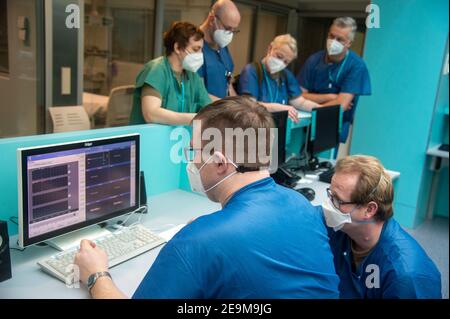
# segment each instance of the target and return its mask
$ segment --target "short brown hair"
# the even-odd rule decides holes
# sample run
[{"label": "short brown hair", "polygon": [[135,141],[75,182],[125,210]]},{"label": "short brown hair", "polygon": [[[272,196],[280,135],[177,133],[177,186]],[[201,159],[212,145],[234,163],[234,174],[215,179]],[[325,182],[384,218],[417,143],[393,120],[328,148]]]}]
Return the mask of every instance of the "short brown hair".
[{"label": "short brown hair", "polygon": [[337,161],[335,169],[335,173],[343,173],[358,174],[358,181],[351,195],[351,201],[356,203],[363,204],[369,203],[371,201],[377,202],[378,210],[375,216],[375,220],[383,221],[388,219],[393,216],[393,206],[394,192],[391,178],[384,168],[380,161],[374,157],[362,155],[355,155],[353,156],[348,156]]},{"label": "short brown hair", "polygon": [[[250,98],[238,96],[229,97],[213,102],[198,112],[193,120],[201,120],[201,129],[202,133],[209,128],[216,128],[221,133],[222,139],[221,144],[226,150],[228,144],[233,150],[232,161],[244,171],[246,170],[250,171],[268,167],[269,166],[271,151],[271,142],[273,139],[273,134],[274,122],[270,113],[262,106]],[[245,133],[249,129],[255,133],[257,143],[249,144],[250,138],[245,138],[242,144],[238,142],[236,136],[230,137],[227,133],[228,129],[237,130],[242,129]],[[202,146],[208,141],[202,140]],[[215,150],[224,153],[224,149],[220,150]],[[263,154],[258,153],[261,151],[266,150]],[[251,160],[254,155],[255,161]]]},{"label": "short brown hair", "polygon": [[177,42],[180,48],[181,49],[185,49],[187,46],[191,37],[194,37],[194,40],[197,41],[204,38],[204,34],[203,31],[193,24],[188,22],[176,21],[171,26],[168,31],[164,33],[163,39],[166,55],[169,56],[174,50],[174,46]]}]

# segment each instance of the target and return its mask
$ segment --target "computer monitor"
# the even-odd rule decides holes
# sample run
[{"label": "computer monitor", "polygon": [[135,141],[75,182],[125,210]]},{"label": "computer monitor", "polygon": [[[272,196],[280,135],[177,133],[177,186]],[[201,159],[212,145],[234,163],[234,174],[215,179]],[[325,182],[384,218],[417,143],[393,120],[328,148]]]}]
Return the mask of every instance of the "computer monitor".
[{"label": "computer monitor", "polygon": [[21,149],[17,149],[18,163],[19,227],[19,246],[23,247],[49,240],[116,217],[133,211],[139,208],[139,134],[134,134],[114,137]]},{"label": "computer monitor", "polygon": [[332,149],[338,146],[341,127],[340,127],[342,120],[341,121],[342,114],[340,105],[333,105],[335,106],[320,107],[313,110],[312,113],[311,125],[308,136],[307,147],[308,153],[312,156],[321,152]]},{"label": "computer monitor", "polygon": [[293,187],[300,178],[287,170],[283,167],[286,161],[286,133],[287,127],[288,111],[280,111],[278,112],[272,112],[272,117],[274,121],[275,126],[277,129],[277,150],[276,154],[272,154],[272,156],[277,156],[277,170],[270,175],[275,181],[277,183],[289,187]]},{"label": "computer monitor", "polygon": [[287,125],[288,111],[280,111],[276,112],[271,113],[275,126],[278,130],[277,131],[277,162],[279,166],[284,163],[286,159],[286,135]]}]

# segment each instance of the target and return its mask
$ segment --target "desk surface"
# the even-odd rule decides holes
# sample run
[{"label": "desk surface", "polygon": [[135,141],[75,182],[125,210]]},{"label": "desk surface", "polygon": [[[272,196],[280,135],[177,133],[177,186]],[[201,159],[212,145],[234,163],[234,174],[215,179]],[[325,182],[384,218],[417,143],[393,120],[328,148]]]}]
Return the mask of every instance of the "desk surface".
[{"label": "desk surface", "polygon": [[439,147],[442,145],[437,145],[432,147],[427,150],[427,155],[444,158],[448,159],[449,157],[449,152],[439,150]]},{"label": "desk surface", "polygon": [[[58,252],[50,247],[31,246],[24,251],[11,250],[12,268],[13,278],[0,284],[0,299],[9,298],[49,298],[53,299],[68,298],[88,298],[89,294],[85,288],[67,288],[65,284],[41,271],[36,261]],[[180,224],[188,222],[191,218],[210,213],[220,209],[220,205],[209,201],[206,197],[179,190],[149,197],[149,213],[142,216],[142,223],[150,229],[158,233]],[[110,272],[116,284],[127,296],[131,296],[156,258],[162,246],[160,246],[126,262],[111,268]],[[16,243],[17,235],[10,238],[12,243]],[[129,222],[136,221],[139,215],[130,218]]]}]

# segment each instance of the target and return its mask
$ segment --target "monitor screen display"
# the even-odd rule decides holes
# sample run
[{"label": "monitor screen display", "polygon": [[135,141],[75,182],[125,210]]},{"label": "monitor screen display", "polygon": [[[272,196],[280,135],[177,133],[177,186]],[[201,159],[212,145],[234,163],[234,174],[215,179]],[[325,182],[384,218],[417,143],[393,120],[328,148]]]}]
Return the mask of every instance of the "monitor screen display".
[{"label": "monitor screen display", "polygon": [[19,155],[21,178],[19,182],[19,191],[22,207],[20,217],[23,244],[27,245],[35,243],[127,213],[137,208],[139,204],[139,134],[119,137],[79,142],[19,150]]}]

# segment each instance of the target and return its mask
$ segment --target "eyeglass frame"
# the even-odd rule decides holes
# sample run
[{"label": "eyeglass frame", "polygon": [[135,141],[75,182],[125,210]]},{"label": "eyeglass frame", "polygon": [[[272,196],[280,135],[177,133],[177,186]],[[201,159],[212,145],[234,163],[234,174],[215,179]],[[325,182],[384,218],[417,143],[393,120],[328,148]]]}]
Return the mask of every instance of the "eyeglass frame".
[{"label": "eyeglass frame", "polygon": [[[332,192],[330,188],[327,188],[326,190],[328,198],[330,198],[332,204],[336,209],[341,210],[341,205],[360,205],[362,204],[358,202],[354,202],[348,201],[348,202],[340,200],[340,199],[335,196]],[[336,200],[338,204],[338,206],[337,207],[334,201]]]},{"label": "eyeglass frame", "polygon": [[231,30],[229,29],[233,29],[232,28],[225,25],[222,20],[217,14],[213,13],[214,17],[218,19],[220,23],[223,27],[225,31],[233,33],[233,35],[235,35],[241,31],[239,29]]}]

